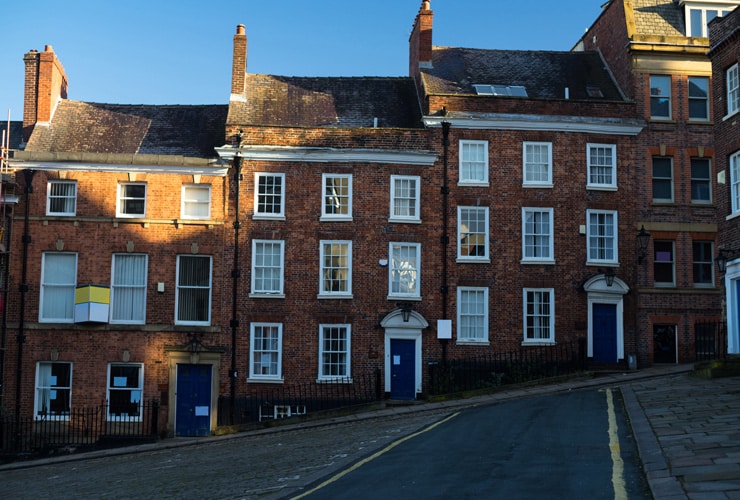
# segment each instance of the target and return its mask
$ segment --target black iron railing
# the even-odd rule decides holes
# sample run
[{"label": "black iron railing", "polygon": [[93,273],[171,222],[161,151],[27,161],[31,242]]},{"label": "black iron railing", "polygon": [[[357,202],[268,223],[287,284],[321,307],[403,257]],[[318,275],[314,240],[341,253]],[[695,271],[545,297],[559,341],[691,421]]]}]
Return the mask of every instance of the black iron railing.
[{"label": "black iron railing", "polygon": [[439,362],[428,363],[430,383],[430,395],[436,395],[491,388],[502,385],[572,374],[585,368],[585,356],[583,342],[573,341],[554,345],[523,347],[519,350],[506,352],[495,352],[464,359],[449,360],[445,363]]},{"label": "black iron railing", "polygon": [[725,322],[715,321],[713,322],[697,322],[694,324],[695,342],[695,351],[696,361],[707,361],[726,358],[727,352],[727,328]]},{"label": "black iron railing", "polygon": [[109,406],[105,404],[87,407],[71,408],[69,412],[57,415],[38,415],[31,417],[12,415],[0,415],[0,459],[11,460],[23,455],[36,456],[50,454],[66,449],[93,448],[97,447],[123,445],[144,440],[156,440],[158,436],[159,401],[140,402],[130,412],[114,415],[109,414]]},{"label": "black iron railing", "polygon": [[260,422],[323,411],[365,404],[380,400],[383,396],[380,384],[380,369],[350,378],[340,378],[323,382],[318,382],[264,389],[237,397],[233,405],[230,397],[223,396],[219,398],[218,417],[218,425],[237,425]]}]

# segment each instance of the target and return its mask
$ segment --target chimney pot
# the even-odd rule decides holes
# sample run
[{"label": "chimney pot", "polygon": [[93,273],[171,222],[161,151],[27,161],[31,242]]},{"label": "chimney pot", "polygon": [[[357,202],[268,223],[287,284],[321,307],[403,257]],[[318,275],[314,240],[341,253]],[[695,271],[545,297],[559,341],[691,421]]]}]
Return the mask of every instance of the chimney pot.
[{"label": "chimney pot", "polygon": [[238,26],[237,24],[237,29],[236,34],[239,35],[244,35],[245,33],[245,25],[243,24],[239,24]]}]

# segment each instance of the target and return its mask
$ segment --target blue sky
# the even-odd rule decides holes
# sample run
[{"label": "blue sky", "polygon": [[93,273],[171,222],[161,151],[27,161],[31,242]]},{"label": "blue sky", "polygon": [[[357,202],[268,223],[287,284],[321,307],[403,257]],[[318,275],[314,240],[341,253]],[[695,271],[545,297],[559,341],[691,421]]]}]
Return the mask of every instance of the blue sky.
[{"label": "blue sky", "polygon": [[[406,76],[408,71],[408,36],[422,0],[213,0],[209,2],[189,0],[64,1],[37,0],[32,2],[6,2],[0,11],[3,21],[0,31],[0,120],[6,121],[9,109],[13,120],[21,120],[24,72],[23,55],[33,48],[40,51],[51,44],[65,68],[69,81],[69,98],[82,101],[127,104],[226,104],[230,90],[232,41],[238,24],[245,24],[248,41],[248,72],[293,76]],[[605,0],[519,0],[511,3],[498,0],[431,0],[434,15],[433,45],[494,49],[539,50],[570,50],[584,30],[596,19]]]}]

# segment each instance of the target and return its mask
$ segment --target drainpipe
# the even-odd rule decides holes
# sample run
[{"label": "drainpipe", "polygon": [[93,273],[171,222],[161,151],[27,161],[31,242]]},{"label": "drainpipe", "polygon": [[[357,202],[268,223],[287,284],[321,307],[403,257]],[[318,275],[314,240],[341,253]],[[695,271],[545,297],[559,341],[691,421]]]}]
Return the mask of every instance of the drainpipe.
[{"label": "drainpipe", "polygon": [[[448,265],[447,258],[447,250],[449,245],[448,228],[448,199],[450,190],[448,183],[448,166],[450,122],[444,121],[441,123],[443,135],[443,185],[441,189],[442,199],[442,228],[441,247],[442,269],[441,299],[442,301],[442,319],[448,319],[447,306],[448,300],[447,269]],[[442,349],[442,358],[443,366],[446,367],[447,357],[447,339],[441,339]]]},{"label": "drainpipe", "polygon": [[[234,230],[234,258],[232,272],[232,318],[230,323],[232,335],[231,344],[231,368],[230,373],[231,383],[230,387],[231,391],[231,416],[232,424],[236,423],[236,385],[238,377],[236,353],[237,341],[237,331],[239,326],[238,311],[238,288],[240,276],[239,261],[239,230],[241,226],[239,212],[240,188],[242,160],[239,149],[237,150],[234,161],[235,210],[235,219],[233,224]],[[240,148],[242,139],[242,131],[237,132],[237,148]]]},{"label": "drainpipe", "polygon": [[25,185],[24,229],[22,240],[23,245],[22,252],[22,269],[20,291],[19,316],[19,323],[17,339],[17,358],[16,381],[16,420],[19,421],[20,417],[23,358],[23,345],[25,341],[25,329],[26,295],[28,291],[27,275],[28,259],[28,251],[31,240],[29,231],[30,209],[30,195],[33,191],[32,183],[36,170],[23,170]]}]

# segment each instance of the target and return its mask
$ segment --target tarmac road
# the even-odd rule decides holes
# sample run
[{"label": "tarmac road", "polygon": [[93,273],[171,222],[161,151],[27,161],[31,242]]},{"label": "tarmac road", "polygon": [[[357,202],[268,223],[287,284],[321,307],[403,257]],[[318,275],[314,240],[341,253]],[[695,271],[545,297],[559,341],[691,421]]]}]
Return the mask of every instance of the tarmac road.
[{"label": "tarmac road", "polygon": [[740,499],[740,376],[705,381],[687,375],[694,365],[657,365],[645,369],[533,386],[512,387],[487,395],[467,399],[387,408],[328,420],[291,423],[285,426],[221,437],[168,439],[152,444],[0,465],[0,497],[4,499],[31,498],[284,498],[301,492],[302,487],[327,477],[389,444],[461,409],[494,404],[517,399],[589,388],[612,387],[621,391],[652,496],[655,500],[702,499]]}]

